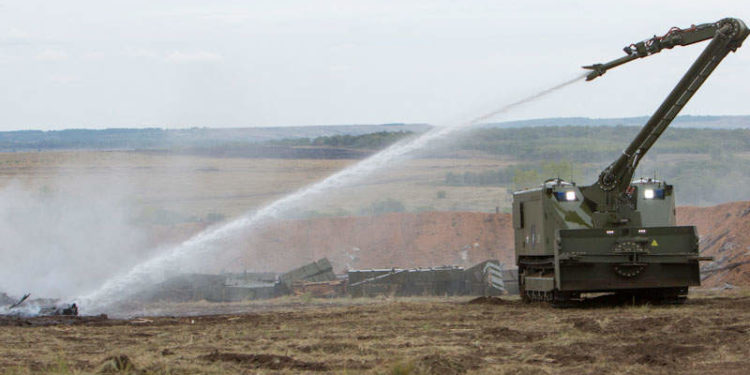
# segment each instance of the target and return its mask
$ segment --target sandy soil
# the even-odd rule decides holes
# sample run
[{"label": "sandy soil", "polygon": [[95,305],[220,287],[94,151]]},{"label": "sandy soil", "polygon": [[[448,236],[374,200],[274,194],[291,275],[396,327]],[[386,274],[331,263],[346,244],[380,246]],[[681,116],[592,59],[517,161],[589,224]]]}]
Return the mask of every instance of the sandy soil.
[{"label": "sandy soil", "polygon": [[24,319],[0,321],[0,347],[4,348],[0,363],[5,373],[85,373],[130,368],[135,373],[179,374],[196,373],[286,373],[497,374],[597,374],[606,373],[653,374],[672,373],[695,374],[745,374],[750,363],[750,293],[734,290],[727,292],[698,292],[683,306],[623,306],[593,305],[586,308],[555,309],[545,305],[526,305],[517,300],[485,300],[469,304],[467,299],[404,299],[317,301],[295,301],[306,308],[295,308],[294,303],[277,305],[269,311],[254,304],[245,305],[248,312],[235,314],[109,320],[101,318],[67,319],[56,325],[44,325],[50,322]]}]

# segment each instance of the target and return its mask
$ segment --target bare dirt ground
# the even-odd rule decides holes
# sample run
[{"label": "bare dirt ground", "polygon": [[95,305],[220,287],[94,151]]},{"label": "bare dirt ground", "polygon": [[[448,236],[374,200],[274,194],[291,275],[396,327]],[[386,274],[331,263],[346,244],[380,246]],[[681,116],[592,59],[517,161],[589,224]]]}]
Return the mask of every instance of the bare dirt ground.
[{"label": "bare dirt ground", "polygon": [[[287,300],[269,309],[255,303],[245,305],[246,313],[173,317],[168,316],[114,320],[99,318],[66,319],[51,326],[48,319],[0,320],[0,345],[3,349],[0,365],[6,374],[123,372],[164,374],[275,373],[462,374],[599,374],[603,373],[644,374],[680,373],[685,374],[746,374],[750,362],[750,292],[735,290],[721,292],[697,291],[684,306],[593,306],[585,308],[556,309],[545,305],[526,305],[515,299],[472,302],[465,298],[341,300]],[[190,307],[209,309],[209,305]]]}]

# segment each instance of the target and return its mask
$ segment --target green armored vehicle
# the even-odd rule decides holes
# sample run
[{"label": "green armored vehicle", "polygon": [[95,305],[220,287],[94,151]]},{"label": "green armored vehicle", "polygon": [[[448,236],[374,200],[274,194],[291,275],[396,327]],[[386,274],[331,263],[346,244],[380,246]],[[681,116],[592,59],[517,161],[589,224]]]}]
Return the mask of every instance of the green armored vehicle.
[{"label": "green armored vehicle", "polygon": [[740,19],[727,18],[714,23],[695,25],[687,29],[672,28],[667,34],[632,44],[624,49],[625,56],[605,64],[595,64],[584,68],[592,70],[587,81],[603,75],[607,70],[630,61],[657,53],[664,49],[711,40],[704,51],[618,159],[602,171],[597,182],[586,187],[558,179],[547,180],[541,187],[517,192],[513,195],[513,217],[516,262],[519,269],[519,290],[524,301],[548,301],[556,303],[580,299],[582,293],[610,292],[658,301],[681,302],[686,298],[688,287],[700,285],[699,261],[708,260],[699,255],[697,234],[694,226],[676,226],[674,188],[665,182],[653,179],[632,180],[639,162],[692,96],[726,55],[739,47],[750,32]]}]

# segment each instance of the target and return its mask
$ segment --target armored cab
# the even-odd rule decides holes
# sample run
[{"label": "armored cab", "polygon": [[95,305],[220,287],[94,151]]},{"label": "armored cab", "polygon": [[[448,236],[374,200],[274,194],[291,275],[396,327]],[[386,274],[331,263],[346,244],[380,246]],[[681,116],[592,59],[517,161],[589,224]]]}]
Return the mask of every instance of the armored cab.
[{"label": "armored cab", "polygon": [[595,184],[581,186],[559,179],[550,179],[537,188],[515,192],[513,198],[513,218],[516,262],[519,269],[519,289],[523,299],[560,302],[578,299],[584,293],[611,292],[636,295],[659,301],[681,302],[686,298],[688,287],[700,285],[699,261],[708,259],[700,257],[696,229],[692,226],[676,226],[674,190],[672,186],[663,181],[652,179],[631,180],[641,159],[725,56],[739,47],[750,31],[739,19],[727,18],[714,23],[702,24],[686,29],[673,28],[666,34],[625,47],[626,56],[605,64],[595,64],[584,68],[593,70],[586,78],[592,80],[618,65],[657,53],[666,48],[711,40],[708,46],[618,159],[603,170]]}]

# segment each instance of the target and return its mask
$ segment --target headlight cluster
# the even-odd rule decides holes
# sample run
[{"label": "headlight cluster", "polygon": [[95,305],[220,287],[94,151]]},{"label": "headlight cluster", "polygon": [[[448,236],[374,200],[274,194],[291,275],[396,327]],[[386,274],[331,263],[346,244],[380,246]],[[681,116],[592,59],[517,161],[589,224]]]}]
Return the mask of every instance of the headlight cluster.
[{"label": "headlight cluster", "polygon": [[559,201],[575,201],[577,200],[577,196],[575,191],[573,190],[568,190],[566,191],[562,191],[554,192],[555,198]]},{"label": "headlight cluster", "polygon": [[658,189],[646,188],[648,189],[644,189],[644,191],[643,195],[644,199],[664,199],[665,195],[664,193],[664,189]]},{"label": "headlight cluster", "polygon": [[655,195],[654,189],[645,189],[644,192],[644,198],[647,199],[653,199]]}]

